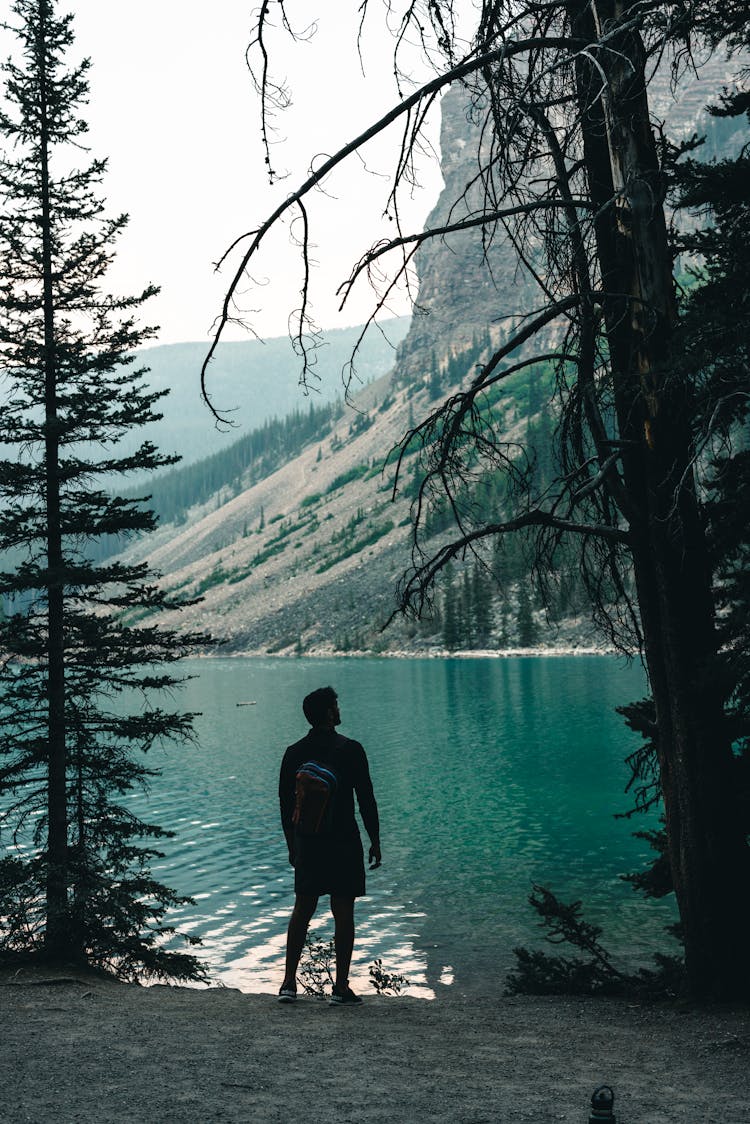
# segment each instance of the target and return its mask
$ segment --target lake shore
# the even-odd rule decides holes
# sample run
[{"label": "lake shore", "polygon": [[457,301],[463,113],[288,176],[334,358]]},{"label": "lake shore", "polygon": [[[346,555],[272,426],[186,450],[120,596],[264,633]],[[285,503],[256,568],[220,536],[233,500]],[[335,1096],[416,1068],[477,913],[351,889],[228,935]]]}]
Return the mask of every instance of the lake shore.
[{"label": "lake shore", "polygon": [[747,1011],[720,1008],[693,1010],[684,1007],[570,997],[505,997],[493,982],[481,1000],[449,996],[436,1001],[368,996],[360,1008],[341,1009],[312,998],[281,1006],[274,997],[216,988],[137,987],[86,975],[0,973],[0,999],[4,1012],[0,1122],[107,1124],[157,1120],[164,1124],[209,1124],[215,1122],[299,1124],[312,1119],[318,1124],[504,1124],[517,1121],[586,1121],[592,1089],[604,1082],[614,1087],[617,1118],[622,1124],[698,1124],[748,1119],[750,1028]]},{"label": "lake shore", "polygon": [[199,658],[213,659],[218,658],[308,658],[323,659],[336,658],[359,659],[365,658],[382,659],[433,659],[451,660],[532,658],[549,657],[606,656],[623,655],[612,647],[578,646],[547,648],[541,647],[494,649],[467,649],[455,650],[430,647],[420,648],[398,648],[379,650],[354,650],[344,651],[328,646],[317,646],[300,652],[292,646],[272,652],[259,649],[248,649],[223,653],[219,649],[200,653]]}]

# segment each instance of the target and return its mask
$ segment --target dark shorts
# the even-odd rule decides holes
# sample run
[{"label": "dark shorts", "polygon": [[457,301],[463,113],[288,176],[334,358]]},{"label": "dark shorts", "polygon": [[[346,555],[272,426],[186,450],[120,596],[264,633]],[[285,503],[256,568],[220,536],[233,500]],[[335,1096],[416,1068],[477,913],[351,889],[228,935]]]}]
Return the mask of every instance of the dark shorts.
[{"label": "dark shorts", "polygon": [[295,892],[300,895],[313,896],[331,895],[342,897],[358,897],[366,894],[364,857],[361,839],[358,835],[342,837],[295,836]]}]

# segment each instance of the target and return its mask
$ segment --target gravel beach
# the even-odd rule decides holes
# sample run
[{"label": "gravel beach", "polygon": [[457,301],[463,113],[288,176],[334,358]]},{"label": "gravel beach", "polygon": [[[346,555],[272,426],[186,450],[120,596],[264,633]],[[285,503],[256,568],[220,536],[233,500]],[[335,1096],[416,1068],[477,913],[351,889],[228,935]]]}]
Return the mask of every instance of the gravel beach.
[{"label": "gravel beach", "polygon": [[5,972],[0,977],[0,997],[4,1018],[0,1071],[0,1119],[3,1124],[73,1122],[87,1124],[248,1122],[338,1124],[493,1124],[518,1121],[587,1121],[591,1091],[603,1081],[614,1087],[617,1124],[741,1124],[750,1120],[750,1020],[746,1011],[571,998],[503,997],[500,988],[479,998],[449,997],[436,1000],[367,996],[361,1007],[342,1009],[312,998],[281,1006],[274,996],[217,988],[138,987],[92,977]]}]

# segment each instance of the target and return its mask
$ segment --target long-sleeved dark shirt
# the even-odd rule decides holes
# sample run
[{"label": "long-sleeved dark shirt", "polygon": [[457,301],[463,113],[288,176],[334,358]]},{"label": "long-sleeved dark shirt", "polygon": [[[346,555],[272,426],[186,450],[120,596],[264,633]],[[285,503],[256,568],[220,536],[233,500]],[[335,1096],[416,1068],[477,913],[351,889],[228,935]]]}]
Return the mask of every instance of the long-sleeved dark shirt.
[{"label": "long-sleeved dark shirt", "polygon": [[292,821],[295,804],[296,773],[300,765],[315,760],[334,769],[339,779],[332,824],[332,834],[341,838],[359,835],[355,817],[354,800],[355,792],[363,823],[372,844],[379,844],[379,818],[365,750],[360,743],[327,729],[311,729],[305,737],[287,748],[282,761],[279,782],[279,799],[282,825],[289,849],[293,848],[294,828]]}]

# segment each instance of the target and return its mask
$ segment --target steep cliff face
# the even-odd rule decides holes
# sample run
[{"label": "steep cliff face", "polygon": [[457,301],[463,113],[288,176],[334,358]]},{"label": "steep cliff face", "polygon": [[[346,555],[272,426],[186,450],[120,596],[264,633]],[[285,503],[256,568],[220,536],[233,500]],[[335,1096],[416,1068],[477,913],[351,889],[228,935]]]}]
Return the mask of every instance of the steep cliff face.
[{"label": "steep cliff face", "polygon": [[[711,130],[712,119],[706,109],[707,105],[716,103],[723,88],[736,88],[737,75],[742,65],[747,66],[750,61],[746,56],[743,60],[738,54],[730,61],[723,52],[719,51],[708,59],[697,56],[690,59],[684,58],[675,75],[662,68],[649,84],[649,98],[655,126],[659,127],[663,121],[667,134],[674,140],[682,140],[696,133],[702,135]],[[742,126],[735,122],[731,128],[741,132]]]},{"label": "steep cliff face", "polygon": [[[399,349],[396,365],[400,381],[422,376],[429,368],[433,354],[438,361],[469,347],[475,338],[481,338],[490,326],[494,334],[508,325],[509,318],[519,316],[529,305],[530,284],[517,268],[514,252],[501,231],[486,245],[478,228],[428,239],[414,257],[420,284],[409,333]],[[480,132],[471,115],[465,91],[459,87],[450,89],[441,101],[441,170],[445,186],[424,228],[432,231],[477,215],[481,210],[482,190],[478,183]]]},{"label": "steep cliff face", "polygon": [[[439,361],[466,348],[490,327],[495,340],[499,331],[506,332],[511,320],[528,311],[535,301],[535,288],[517,264],[516,256],[501,227],[487,246],[476,229],[424,241],[414,259],[420,283],[410,329],[399,349],[396,365],[400,382],[427,374],[433,355]],[[716,132],[723,151],[732,150],[732,129],[742,136],[741,122],[718,123],[706,113],[706,105],[715,101],[724,86],[731,86],[739,65],[718,54],[707,61],[695,60],[685,67],[676,85],[668,68],[662,68],[651,82],[649,92],[655,130],[663,127],[671,138],[683,141],[695,133],[709,136],[704,152],[706,159],[716,154]],[[480,134],[463,88],[453,86],[441,101],[441,169],[445,186],[426,224],[426,231],[478,214],[483,194],[476,180],[480,170]]]}]

